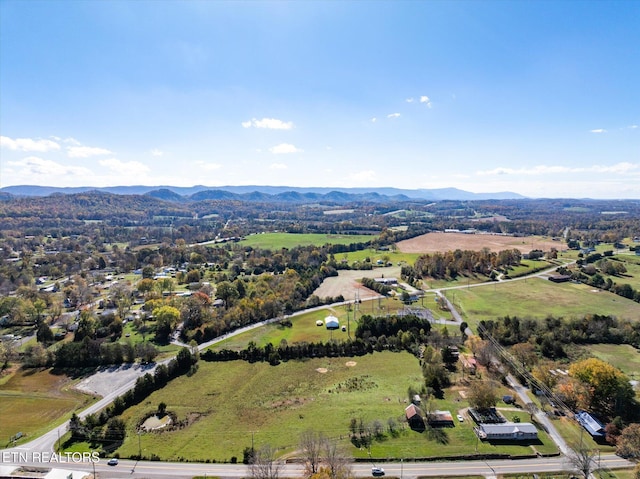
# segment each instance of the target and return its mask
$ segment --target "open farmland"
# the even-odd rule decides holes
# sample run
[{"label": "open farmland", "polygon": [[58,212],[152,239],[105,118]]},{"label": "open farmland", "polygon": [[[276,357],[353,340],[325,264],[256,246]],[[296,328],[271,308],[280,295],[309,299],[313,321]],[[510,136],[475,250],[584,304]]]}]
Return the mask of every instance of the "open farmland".
[{"label": "open farmland", "polygon": [[327,358],[286,362],[274,367],[264,363],[249,363],[242,361],[215,363],[200,362],[196,376],[178,378],[162,389],[153,393],[146,401],[126,411],[123,415],[129,431],[128,438],[118,452],[122,455],[133,455],[138,453],[138,437],[133,433],[135,425],[147,412],[155,410],[160,402],[167,403],[167,410],[176,414],[178,419],[191,421],[187,427],[161,433],[143,434],[141,438],[143,455],[157,454],[160,458],[174,460],[179,458],[229,460],[233,455],[241,459],[243,448],[251,446],[252,432],[256,447],[266,444],[285,450],[295,449],[300,433],[309,429],[323,432],[327,437],[342,438],[348,444],[349,421],[354,417],[368,422],[378,419],[385,423],[390,416],[399,420],[403,415],[407,387],[418,387],[423,382],[418,360],[410,354],[385,352],[354,358]]},{"label": "open farmland", "polygon": [[456,249],[478,251],[484,248],[488,248],[493,252],[509,249],[517,249],[524,253],[536,249],[547,251],[553,248],[560,250],[565,248],[565,244],[545,237],[536,236],[520,237],[485,234],[474,234],[434,232],[398,242],[397,247],[402,253],[430,253],[452,251]]},{"label": "open farmland", "polygon": [[590,287],[582,284],[568,283],[557,284],[542,278],[532,278],[525,280],[496,283],[481,287],[462,288],[446,292],[446,295],[469,323],[473,324],[480,320],[496,319],[507,315],[542,319],[549,316],[570,318],[588,314],[612,315],[622,319],[634,319],[640,317],[640,304],[608,292]]},{"label": "open farmland", "polygon": [[378,237],[374,235],[352,235],[330,234],[311,234],[279,233],[262,233],[248,236],[238,243],[244,246],[272,250],[277,250],[282,248],[286,248],[290,249],[297,246],[322,246],[326,244],[335,244],[348,245],[354,243],[365,243]]},{"label": "open farmland", "polygon": [[67,417],[74,411],[86,406],[93,400],[91,396],[80,393],[72,388],[73,382],[68,376],[62,374],[58,375],[52,373],[51,370],[19,369],[3,380],[0,386],[0,437],[3,447],[9,438],[20,432],[27,439],[35,437],[47,431]]},{"label": "open farmland", "polygon": [[[514,444],[497,445],[476,441],[472,421],[459,422],[453,427],[440,430],[440,440],[430,439],[427,434],[412,431],[403,425],[407,388],[420,386],[423,380],[418,359],[408,353],[381,352],[353,358],[324,358],[284,362],[277,366],[239,361],[212,363],[201,361],[195,376],[178,378],[165,387],[153,393],[142,403],[127,410],[122,416],[127,422],[127,440],[116,452],[123,456],[137,455],[140,446],[144,458],[154,454],[163,460],[202,460],[229,461],[234,457],[242,461],[242,451],[253,444],[257,448],[267,444],[276,449],[279,457],[296,453],[301,432],[309,430],[317,431],[345,446],[354,457],[367,459],[367,448],[355,448],[349,440],[349,426],[352,419],[368,424],[379,420],[385,429],[389,419],[393,420],[397,434],[382,441],[373,441],[370,452],[373,458],[445,457],[467,454],[476,448],[479,454],[496,453],[527,455],[556,452],[555,446],[543,431],[539,431],[540,443],[533,446]],[[160,402],[166,403],[168,411],[176,416],[183,427],[138,435],[134,427],[149,413],[155,411]],[[437,400],[437,408],[463,414],[469,403],[462,399],[458,386],[445,391],[445,398]],[[522,420],[526,420],[528,413],[507,411],[508,418],[517,415]]]}]

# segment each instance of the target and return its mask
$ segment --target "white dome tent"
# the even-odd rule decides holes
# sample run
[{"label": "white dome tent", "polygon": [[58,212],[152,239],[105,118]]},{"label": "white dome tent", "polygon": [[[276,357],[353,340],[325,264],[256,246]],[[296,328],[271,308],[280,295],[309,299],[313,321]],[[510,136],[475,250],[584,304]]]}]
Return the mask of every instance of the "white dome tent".
[{"label": "white dome tent", "polygon": [[339,329],[340,326],[338,318],[332,315],[330,315],[326,317],[324,321],[326,329],[329,330],[334,330]]}]

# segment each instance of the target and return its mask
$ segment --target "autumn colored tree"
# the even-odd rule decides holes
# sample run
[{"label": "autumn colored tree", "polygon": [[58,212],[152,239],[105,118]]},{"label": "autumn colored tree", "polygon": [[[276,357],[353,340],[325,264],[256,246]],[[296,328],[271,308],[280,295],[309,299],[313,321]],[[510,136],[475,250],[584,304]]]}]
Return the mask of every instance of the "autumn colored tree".
[{"label": "autumn colored tree", "polygon": [[468,398],[471,406],[477,409],[487,409],[496,406],[498,399],[497,390],[497,386],[492,380],[476,380],[471,385]]},{"label": "autumn colored tree", "polygon": [[595,358],[590,358],[571,365],[569,372],[570,375],[588,386],[591,393],[589,397],[589,405],[592,410],[609,415],[617,411],[623,412],[627,406],[632,402],[634,395],[633,390],[628,378],[618,369],[606,362]]},{"label": "autumn colored tree", "polygon": [[572,409],[588,409],[590,404],[591,388],[588,384],[584,383],[576,378],[570,377],[563,377],[557,384],[554,390],[554,394],[562,400],[566,405]]},{"label": "autumn colored tree", "polygon": [[156,337],[159,342],[167,342],[171,333],[177,324],[177,323],[180,318],[180,312],[177,308],[170,306],[162,306],[153,311],[153,315],[156,322]]},{"label": "autumn colored tree", "polygon": [[154,288],[154,280],[149,278],[144,278],[138,282],[136,286],[137,290],[141,293],[146,297]]},{"label": "autumn colored tree", "polygon": [[635,423],[626,427],[618,438],[617,443],[616,453],[622,457],[633,459],[637,459],[640,458],[640,424]]},{"label": "autumn colored tree", "polygon": [[535,379],[541,384],[545,386],[550,389],[552,389],[556,386],[558,382],[558,378],[557,374],[552,374],[551,371],[556,369],[556,366],[552,362],[548,361],[544,361],[537,364],[532,370],[532,374]]}]

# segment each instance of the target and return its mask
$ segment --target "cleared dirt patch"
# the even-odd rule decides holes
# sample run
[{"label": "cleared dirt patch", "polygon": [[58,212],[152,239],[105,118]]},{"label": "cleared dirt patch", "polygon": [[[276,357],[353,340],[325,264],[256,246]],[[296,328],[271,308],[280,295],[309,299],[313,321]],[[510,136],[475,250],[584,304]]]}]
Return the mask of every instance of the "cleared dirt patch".
[{"label": "cleared dirt patch", "polygon": [[552,248],[560,249],[564,247],[563,243],[539,236],[524,237],[502,236],[498,235],[433,232],[396,243],[398,250],[404,253],[429,253],[453,251],[457,249],[464,250],[478,251],[484,248],[489,248],[492,252],[496,252],[507,249],[517,249],[523,252],[528,252],[534,249],[539,249],[543,251],[548,251]]},{"label": "cleared dirt patch", "polygon": [[157,430],[165,427],[171,424],[172,420],[169,415],[163,416],[165,417],[160,418],[154,415],[146,419],[142,426],[146,431]]},{"label": "cleared dirt patch", "polygon": [[354,361],[349,361],[344,364],[348,367],[352,367],[356,366],[357,363]]},{"label": "cleared dirt patch", "polygon": [[328,371],[328,369],[326,368],[317,368],[316,371],[322,374],[326,374]]},{"label": "cleared dirt patch", "polygon": [[343,296],[345,300],[353,300],[358,293],[360,299],[363,300],[374,298],[378,296],[378,294],[362,286],[360,280],[364,277],[370,278],[385,277],[395,277],[400,279],[400,272],[401,268],[396,265],[391,267],[382,267],[371,270],[340,270],[338,276],[326,278],[320,286],[312,293],[320,298]]}]

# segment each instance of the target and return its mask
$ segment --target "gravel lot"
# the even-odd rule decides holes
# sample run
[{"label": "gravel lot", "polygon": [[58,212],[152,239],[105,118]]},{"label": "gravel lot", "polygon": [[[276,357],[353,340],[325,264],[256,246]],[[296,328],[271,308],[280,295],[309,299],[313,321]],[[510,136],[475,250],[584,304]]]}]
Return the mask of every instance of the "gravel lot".
[{"label": "gravel lot", "polygon": [[109,393],[118,389],[126,384],[130,381],[137,379],[145,370],[151,371],[155,365],[142,365],[138,364],[132,365],[128,364],[117,367],[102,368],[76,385],[75,388],[86,393],[104,397]]}]

